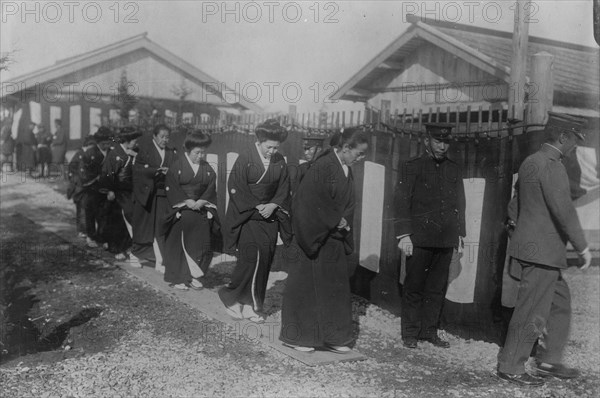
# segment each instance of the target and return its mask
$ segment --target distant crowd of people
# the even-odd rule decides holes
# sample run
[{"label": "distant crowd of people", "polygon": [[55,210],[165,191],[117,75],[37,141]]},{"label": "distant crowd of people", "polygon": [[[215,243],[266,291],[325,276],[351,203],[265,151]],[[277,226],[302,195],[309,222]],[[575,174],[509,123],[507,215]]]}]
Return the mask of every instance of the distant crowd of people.
[{"label": "distant crowd of people", "polygon": [[17,171],[26,172],[29,176],[46,177],[53,175],[60,175],[64,163],[67,150],[67,140],[68,134],[63,130],[61,119],[55,119],[53,132],[48,131],[42,124],[30,122],[26,129],[20,129],[15,140],[12,133],[11,124],[7,122],[2,127],[0,131],[0,168],[7,171],[11,171],[16,167]]}]

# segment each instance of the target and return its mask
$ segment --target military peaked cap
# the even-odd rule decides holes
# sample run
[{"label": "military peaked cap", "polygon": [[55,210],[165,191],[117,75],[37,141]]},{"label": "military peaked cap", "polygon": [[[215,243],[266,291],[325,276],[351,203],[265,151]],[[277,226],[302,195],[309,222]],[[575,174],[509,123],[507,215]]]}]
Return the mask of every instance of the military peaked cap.
[{"label": "military peaked cap", "polygon": [[440,140],[446,140],[452,138],[451,135],[453,125],[444,123],[425,123],[426,131],[428,135],[432,138]]},{"label": "military peaked cap", "polygon": [[549,117],[545,128],[552,128],[572,133],[581,140],[585,140],[585,133],[581,131],[587,123],[585,119],[568,115],[566,114],[552,112],[548,112]]}]

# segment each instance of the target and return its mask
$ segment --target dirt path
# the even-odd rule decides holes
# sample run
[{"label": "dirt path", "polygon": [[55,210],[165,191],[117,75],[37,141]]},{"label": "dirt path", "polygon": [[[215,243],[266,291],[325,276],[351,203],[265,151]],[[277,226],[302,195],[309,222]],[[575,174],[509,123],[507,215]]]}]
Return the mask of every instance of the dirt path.
[{"label": "dirt path", "polygon": [[[583,378],[567,382],[552,380],[543,388],[522,390],[493,377],[498,347],[494,344],[448,336],[453,347],[445,351],[424,343],[418,350],[403,349],[398,335],[400,319],[357,298],[354,303],[358,336],[356,348],[370,358],[366,361],[308,367],[275,351],[221,323],[210,320],[201,313],[131,277],[128,273],[112,266],[112,261],[101,252],[89,253],[75,237],[66,241],[49,230],[72,222],[73,208],[57,190],[62,189],[60,182],[22,181],[18,178],[9,178],[1,184],[1,230],[3,283],[11,284],[12,295],[6,298],[17,310],[11,326],[20,330],[19,338],[1,342],[13,357],[0,366],[0,380],[4,397],[97,396],[153,396],[236,396],[477,397],[593,397],[600,391],[599,285],[600,277],[597,267],[584,274],[575,269],[565,272],[573,295],[573,330],[565,361],[583,370]],[[216,274],[215,286],[226,280],[226,266]],[[29,220],[44,215],[43,227]],[[276,288],[270,300],[278,298]]]}]

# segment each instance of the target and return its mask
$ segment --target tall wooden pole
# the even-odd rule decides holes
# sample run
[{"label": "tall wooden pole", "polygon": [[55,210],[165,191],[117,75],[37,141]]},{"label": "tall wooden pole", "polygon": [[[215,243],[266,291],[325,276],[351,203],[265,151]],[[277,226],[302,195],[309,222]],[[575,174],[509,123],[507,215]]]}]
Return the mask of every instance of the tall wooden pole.
[{"label": "tall wooden pole", "polygon": [[[532,63],[531,67],[530,80],[531,85],[527,121],[528,124],[546,124],[548,112],[552,110],[554,89],[553,66],[554,55],[546,52],[541,52],[534,55],[531,59]],[[535,152],[543,142],[545,138],[543,128],[531,129],[528,135],[528,154]]]},{"label": "tall wooden pole", "polygon": [[514,26],[512,44],[512,56],[510,82],[509,91],[509,107],[508,114],[509,118],[523,120],[523,114],[525,106],[525,95],[526,73],[527,61],[528,31],[529,27],[526,9],[528,0],[516,0],[514,7]]}]

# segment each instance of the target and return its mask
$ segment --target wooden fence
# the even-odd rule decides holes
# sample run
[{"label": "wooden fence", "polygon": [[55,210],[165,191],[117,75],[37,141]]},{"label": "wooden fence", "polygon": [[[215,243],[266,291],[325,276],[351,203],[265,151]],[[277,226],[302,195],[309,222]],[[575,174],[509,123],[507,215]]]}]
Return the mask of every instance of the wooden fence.
[{"label": "wooden fence", "polygon": [[[366,161],[353,167],[357,188],[357,204],[354,223],[355,237],[355,253],[352,257],[352,290],[398,315],[400,300],[399,281],[401,276],[400,255],[393,229],[393,197],[402,162],[423,152],[423,124],[427,122],[441,122],[454,124],[454,136],[449,156],[463,167],[463,175],[467,197],[467,226],[466,255],[454,262],[443,317],[447,327],[467,330],[471,337],[499,340],[495,333],[502,328],[496,324],[493,308],[499,300],[506,245],[506,237],[503,226],[515,172],[523,154],[527,152],[527,140],[532,136],[522,134],[525,129],[507,121],[507,108],[493,105],[485,109],[433,109],[383,113],[376,110],[296,115],[253,115],[234,117],[214,123],[198,120],[188,126],[202,129],[213,134],[213,143],[209,150],[209,161],[218,173],[218,208],[224,213],[228,197],[226,187],[228,175],[238,154],[254,140],[253,132],[255,125],[273,116],[290,128],[290,134],[280,149],[290,165],[298,164],[298,159],[302,152],[302,137],[306,132],[317,130],[326,135],[341,127],[360,125],[371,135],[370,152]],[[174,126],[170,120],[155,120],[169,125]]]},{"label": "wooden fence", "polygon": [[[424,150],[422,130],[424,122],[449,122],[455,125],[454,141],[451,146],[450,157],[463,166],[468,211],[467,226],[466,255],[454,264],[443,318],[448,327],[455,326],[475,337],[497,340],[496,331],[501,330],[494,322],[492,303],[499,300],[506,244],[503,222],[506,216],[506,205],[510,197],[514,174],[527,137],[507,121],[507,109],[493,106],[487,109],[456,111],[424,110],[387,114],[369,111],[346,118],[344,112],[332,114],[321,118],[322,124],[314,123],[315,117],[285,118],[280,115],[282,123],[294,126],[280,149],[290,165],[296,165],[302,150],[302,134],[310,130],[333,131],[339,122],[340,127],[348,127],[350,122],[359,123],[371,136],[370,152],[366,161],[353,167],[357,188],[357,204],[354,223],[355,237],[355,253],[352,257],[352,285],[354,292],[395,313],[399,313],[400,295],[398,283],[401,275],[400,256],[393,230],[393,196],[402,162],[420,154]],[[218,173],[218,187],[219,207],[224,213],[228,196],[226,188],[228,174],[239,152],[254,141],[252,128],[269,116],[238,118],[229,130],[223,124],[215,127],[209,160]],[[195,126],[210,131],[209,125],[199,124]]]}]

